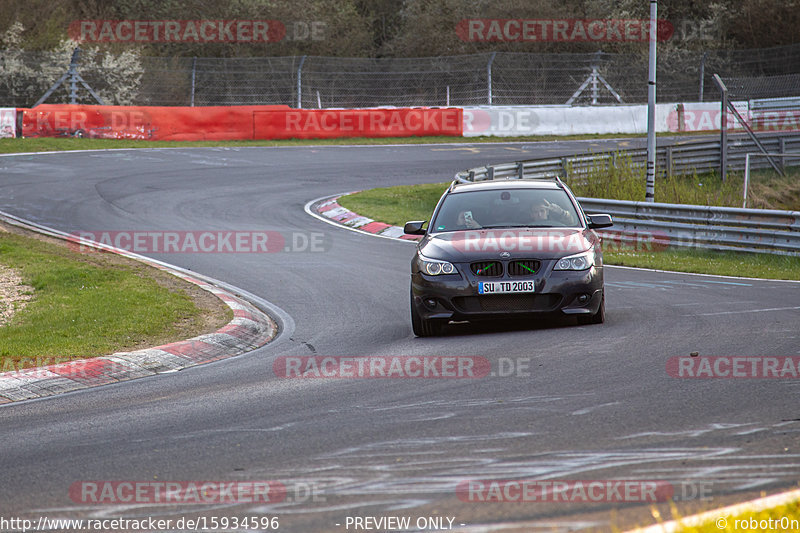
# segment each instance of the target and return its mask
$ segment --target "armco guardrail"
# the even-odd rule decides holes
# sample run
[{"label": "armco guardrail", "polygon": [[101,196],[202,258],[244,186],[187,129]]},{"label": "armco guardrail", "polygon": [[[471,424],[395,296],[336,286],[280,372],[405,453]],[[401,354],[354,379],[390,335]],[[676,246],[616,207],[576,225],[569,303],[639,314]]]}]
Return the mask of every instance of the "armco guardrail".
[{"label": "armco guardrail", "polygon": [[[631,166],[645,168],[647,156],[646,149],[627,149],[609,153],[585,154],[574,156],[521,161],[476,168],[457,173],[456,180],[476,180],[511,177],[543,177],[585,175],[594,167],[601,165],[611,166],[616,164],[617,158],[628,158]],[[719,170],[720,152],[720,141],[701,140],[657,147],[656,167],[669,175],[676,174],[701,173]],[[769,153],[778,153],[800,151],[800,134],[763,134],[757,137]],[[745,170],[745,154],[760,151],[750,138],[737,138],[728,141],[728,170]],[[765,159],[757,158],[751,160],[751,168],[768,168],[770,163]],[[785,165],[800,161],[800,157],[794,158],[782,158]]]},{"label": "armco guardrail", "polygon": [[614,238],[621,241],[644,242],[657,246],[697,247],[706,249],[751,252],[774,253],[786,255],[800,255],[800,212],[657,203],[623,201],[602,199],[579,198],[584,210],[589,213],[600,212],[612,215],[614,222]]},{"label": "armco guardrail", "polygon": [[[748,252],[763,252],[787,255],[800,255],[800,212],[626,201],[586,198],[579,198],[584,210],[591,213],[609,213],[614,219],[613,231],[603,232],[620,242],[643,242],[653,246],[672,246]],[[612,165],[616,157],[625,156],[636,162],[644,150],[622,150],[615,154],[586,154],[562,158],[521,161],[475,168],[458,173],[455,180],[465,182],[495,179],[534,178],[564,176],[568,173],[587,173],[592,166],[598,164],[598,156]],[[716,168],[718,159],[712,162],[712,151],[719,152],[719,142],[698,141],[670,146],[674,173],[678,168],[701,172]],[[789,147],[800,147],[800,136],[759,138],[769,151],[771,146],[778,145],[789,151]],[[736,149],[743,168],[745,153],[758,150],[750,141],[739,140],[731,143]],[[666,148],[661,148],[659,153],[663,156]]]}]

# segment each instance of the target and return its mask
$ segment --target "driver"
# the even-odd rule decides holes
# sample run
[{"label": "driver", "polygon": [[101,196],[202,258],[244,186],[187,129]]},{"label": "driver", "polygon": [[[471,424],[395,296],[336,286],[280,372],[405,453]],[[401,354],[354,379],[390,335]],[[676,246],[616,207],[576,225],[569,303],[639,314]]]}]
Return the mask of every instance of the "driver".
[{"label": "driver", "polygon": [[529,216],[531,221],[537,224],[545,222],[558,222],[566,225],[570,225],[574,223],[573,218],[569,212],[559,205],[551,202],[544,198],[537,198],[530,206]]}]

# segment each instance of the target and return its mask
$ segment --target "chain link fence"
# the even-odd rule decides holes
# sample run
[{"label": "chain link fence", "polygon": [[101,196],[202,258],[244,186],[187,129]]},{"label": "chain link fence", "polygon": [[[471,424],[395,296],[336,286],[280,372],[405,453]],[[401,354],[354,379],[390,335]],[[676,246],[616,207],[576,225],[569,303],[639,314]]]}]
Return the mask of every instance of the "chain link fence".
[{"label": "chain link fence", "polygon": [[[132,72],[122,77],[118,68],[97,54],[92,62],[82,63],[78,72],[110,104],[180,106],[237,105],[284,105],[307,108],[350,108],[380,106],[424,106],[535,105],[646,103],[648,56],[644,49],[641,54],[542,54],[505,52],[422,58],[344,58],[311,56],[234,58],[140,57]],[[751,85],[738,91],[747,97],[800,96],[800,44],[766,49],[698,52],[669,49],[659,50],[657,99],[662,102],[715,100],[719,98],[711,77],[715,72],[726,79],[740,79]],[[0,56],[0,106],[31,107],[66,70],[70,59],[62,54],[1,51]],[[49,103],[69,102],[69,90],[62,88],[50,95]],[[82,89],[82,103],[91,103],[91,97]]]}]

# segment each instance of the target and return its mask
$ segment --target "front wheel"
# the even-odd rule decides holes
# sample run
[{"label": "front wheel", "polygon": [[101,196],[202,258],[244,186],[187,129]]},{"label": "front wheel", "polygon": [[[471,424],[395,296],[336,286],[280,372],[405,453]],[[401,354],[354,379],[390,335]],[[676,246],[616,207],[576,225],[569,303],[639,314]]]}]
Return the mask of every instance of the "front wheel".
[{"label": "front wheel", "polygon": [[416,310],[414,303],[413,293],[412,292],[410,305],[411,309],[411,315],[412,329],[414,334],[419,337],[437,336],[441,334],[442,326],[443,326],[442,321],[425,319],[420,316]]}]

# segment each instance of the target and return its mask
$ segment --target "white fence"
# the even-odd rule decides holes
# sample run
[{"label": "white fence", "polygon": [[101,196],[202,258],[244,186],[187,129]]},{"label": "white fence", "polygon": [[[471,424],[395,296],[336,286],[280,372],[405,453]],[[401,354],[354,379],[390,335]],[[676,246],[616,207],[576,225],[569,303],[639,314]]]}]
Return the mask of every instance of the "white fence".
[{"label": "white fence", "polygon": [[[619,105],[615,106],[589,106],[483,107],[464,107],[463,132],[464,137],[487,136],[568,135],[585,134],[645,134],[647,130],[647,105]],[[660,133],[702,132],[720,130],[722,114],[720,102],[703,102],[699,103],[671,103],[657,104],[655,131]],[[733,101],[734,106],[751,127],[761,132],[781,132],[800,131],[800,104],[773,110],[765,110],[762,105],[765,100]],[[727,127],[731,131],[745,131],[729,110]],[[791,102],[800,102],[800,99],[792,99]]]}]

